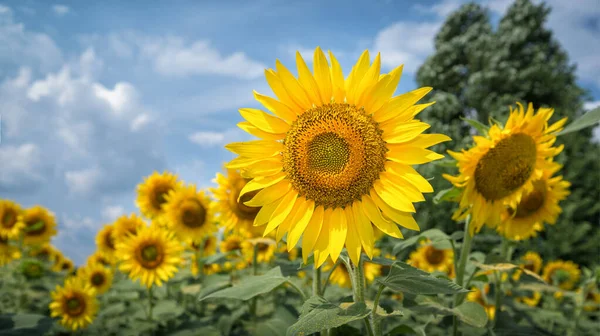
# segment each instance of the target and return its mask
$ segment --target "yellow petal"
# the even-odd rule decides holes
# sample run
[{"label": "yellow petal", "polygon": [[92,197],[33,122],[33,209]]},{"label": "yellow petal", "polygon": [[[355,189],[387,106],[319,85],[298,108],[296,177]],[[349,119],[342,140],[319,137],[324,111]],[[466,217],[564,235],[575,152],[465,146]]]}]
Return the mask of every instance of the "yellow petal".
[{"label": "yellow petal", "polygon": [[295,222],[299,220],[308,210],[308,205],[304,197],[298,197],[291,211],[278,227],[276,234],[276,240],[279,241],[282,239],[285,234],[289,232]]},{"label": "yellow petal", "polygon": [[376,57],[373,63],[362,78],[355,94],[356,103],[360,106],[363,106],[362,101],[366,99],[365,95],[369,94],[371,88],[378,82],[380,73],[381,63],[380,57],[380,53],[377,53]]},{"label": "yellow petal", "polygon": [[344,246],[346,239],[347,229],[348,231],[347,224],[345,214],[342,208],[335,208],[331,215],[329,239],[329,252],[334,262],[338,259],[340,253]]},{"label": "yellow petal", "polygon": [[[262,207],[261,208],[257,214],[254,220],[253,225],[256,226],[260,226],[266,224],[269,220],[272,214],[279,205],[280,202],[271,202]],[[282,196],[284,195],[279,194]]]},{"label": "yellow petal", "polygon": [[289,129],[290,126],[283,120],[279,118],[270,115],[261,110],[249,108],[243,108],[238,110],[242,117],[248,121],[256,127],[266,132],[271,133],[286,133]]},{"label": "yellow petal", "polygon": [[225,148],[241,156],[252,158],[267,157],[273,156],[278,154],[282,152],[284,148],[283,143],[267,140],[254,140],[256,141],[241,142],[231,143],[225,146]]},{"label": "yellow petal", "polygon": [[400,196],[406,199],[411,202],[420,202],[425,200],[422,193],[415,187],[411,184],[395,175],[388,172],[382,172],[380,175],[380,180],[383,185],[391,189],[395,189],[395,192],[398,192]]},{"label": "yellow petal", "polygon": [[297,244],[300,238],[304,232],[312,218],[313,214],[315,210],[315,206],[314,201],[310,200],[306,200],[304,197],[299,199],[302,203],[303,201],[304,209],[299,215],[298,218],[294,218],[292,222],[292,226],[289,232],[287,240],[287,248],[288,252],[292,250]]},{"label": "yellow petal", "polygon": [[391,143],[401,143],[409,141],[414,139],[424,131],[430,127],[429,124],[417,121],[411,121],[413,122],[401,123],[396,125],[392,127],[381,127],[384,131],[382,137],[386,142]]},{"label": "yellow petal", "polygon": [[[374,200],[377,199],[379,200],[379,197],[374,198],[367,195],[364,195],[361,200],[361,206],[363,211],[374,225],[386,234],[391,236],[395,238],[402,238],[403,236],[396,224],[393,223],[387,220],[383,217],[381,212],[376,204]],[[375,192],[371,192],[371,194],[376,196]],[[384,203],[383,201],[380,202]]]},{"label": "yellow petal", "polygon": [[301,85],[304,89],[311,102],[316,105],[321,105],[322,102],[317,84],[310,70],[303,59],[300,53],[296,51],[296,59],[298,74],[298,79]]},{"label": "yellow petal", "polygon": [[265,159],[258,162],[252,164],[248,166],[243,169],[242,174],[246,178],[260,178],[269,177],[277,174],[282,171],[282,163],[280,157],[275,157],[271,159]]},{"label": "yellow petal", "polygon": [[389,185],[384,185],[381,180],[377,180],[373,185],[375,193],[387,204],[393,208],[405,212],[415,212],[414,206],[411,202]]},{"label": "yellow petal", "polygon": [[234,170],[246,167],[247,166],[275,156],[274,154],[273,156],[264,158],[258,157],[259,158],[238,157],[225,164],[225,167],[229,169],[234,169]]},{"label": "yellow petal", "polygon": [[330,224],[331,214],[332,212],[330,207],[324,213],[322,226],[317,240],[314,247],[314,261],[317,268],[321,266],[327,259],[329,255],[329,238]]},{"label": "yellow petal", "polygon": [[266,177],[256,178],[248,182],[242,189],[238,198],[238,203],[242,196],[246,193],[265,188],[269,187],[281,181],[286,177],[285,173],[281,172],[281,173],[274,175]]},{"label": "yellow petal", "polygon": [[286,134],[275,134],[266,132],[254,126],[250,123],[246,121],[245,122],[241,122],[237,124],[238,127],[243,130],[250,134],[265,140],[282,140],[285,138]]},{"label": "yellow petal", "polygon": [[259,102],[275,115],[285,120],[289,123],[294,122],[297,118],[297,114],[292,108],[281,102],[277,100],[267,96],[260,94],[253,90],[255,99]]},{"label": "yellow petal", "polygon": [[283,84],[291,99],[295,101],[298,106],[300,106],[303,110],[307,110],[311,108],[312,104],[310,100],[305,91],[298,81],[288,69],[278,60],[276,60],[276,65],[277,73]]},{"label": "yellow petal", "polygon": [[387,171],[391,173],[406,181],[414,186],[421,192],[425,193],[429,193],[433,192],[433,188],[430,183],[415,170],[411,167],[406,165],[391,161],[385,163]]},{"label": "yellow petal", "polygon": [[280,101],[282,103],[289,107],[294,111],[296,115],[301,114],[304,109],[293,100],[288,93],[284,87],[283,82],[275,71],[271,69],[267,69],[269,70],[265,70],[265,76],[268,83],[271,88]]},{"label": "yellow petal", "polygon": [[396,223],[406,228],[413,230],[419,231],[420,229],[418,225],[410,213],[399,211],[391,207],[386,203],[375,193],[371,191],[371,197],[375,203],[381,210],[382,214],[386,216]]},{"label": "yellow petal", "polygon": [[321,206],[316,207],[310,220],[305,230],[302,241],[302,251],[304,263],[306,263],[307,259],[315,244],[318,238],[323,222],[324,208]]},{"label": "yellow petal", "polygon": [[362,79],[369,68],[370,62],[370,58],[368,50],[365,50],[362,54],[355,66],[354,65],[348,77],[345,82],[346,94],[346,98],[348,102],[355,102],[354,96]]},{"label": "yellow petal", "polygon": [[271,216],[268,223],[263,236],[265,236],[270,233],[282,223],[294,207],[298,195],[295,191],[291,191],[286,194],[281,200],[278,206]]},{"label": "yellow petal", "polygon": [[404,164],[411,165],[427,163],[436,160],[444,158],[444,156],[429,150],[421,148],[415,147],[407,146],[403,144],[388,144],[387,146],[388,150],[387,157],[389,160]]},{"label": "yellow petal", "polygon": [[431,91],[432,88],[428,87],[424,87],[413,91],[403,94],[392,99],[378,110],[374,112],[373,116],[376,121],[380,123],[392,118],[410,107]]},{"label": "yellow petal", "polygon": [[324,103],[330,103],[332,95],[332,88],[331,77],[329,71],[329,66],[325,55],[321,49],[317,47],[314,53],[313,65],[314,71],[314,77],[317,83],[319,89],[320,95]]},{"label": "yellow petal", "polygon": [[402,74],[403,64],[391,71],[388,75],[389,79],[385,81],[380,80],[383,85],[373,89],[372,93],[372,97],[369,102],[365,104],[365,109],[371,112],[376,111],[382,107],[385,103],[389,101],[396,90]]},{"label": "yellow petal", "polygon": [[358,265],[360,258],[361,250],[362,252],[359,236],[356,229],[356,225],[354,222],[354,217],[352,207],[347,206],[344,210],[346,219],[347,220],[348,228],[346,239],[346,246],[348,254],[353,264]]},{"label": "yellow petal", "polygon": [[332,66],[331,65],[330,73],[332,81],[332,93],[335,103],[345,103],[345,86],[344,77],[341,66],[331,51],[328,51]]},{"label": "yellow petal", "polygon": [[452,139],[446,135],[440,134],[420,134],[415,138],[405,144],[413,147],[417,147],[426,148],[438,144],[442,142],[451,141]]},{"label": "yellow petal", "polygon": [[354,217],[354,224],[364,250],[371,259],[373,255],[374,240],[374,236],[371,222],[367,216],[363,211],[359,201],[355,201],[351,206]]},{"label": "yellow petal", "polygon": [[291,189],[291,184],[286,180],[282,180],[281,182],[265,188],[261,190],[250,200],[243,203],[248,206],[255,207],[263,206],[271,203],[279,199],[286,193]]}]

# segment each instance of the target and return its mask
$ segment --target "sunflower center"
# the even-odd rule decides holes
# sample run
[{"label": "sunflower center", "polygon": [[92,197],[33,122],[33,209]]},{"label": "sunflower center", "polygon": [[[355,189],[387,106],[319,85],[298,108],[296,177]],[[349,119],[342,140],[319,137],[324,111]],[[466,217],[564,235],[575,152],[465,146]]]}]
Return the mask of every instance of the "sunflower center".
[{"label": "sunflower center", "polygon": [[533,263],[528,263],[524,265],[524,269],[528,270],[533,272],[534,271],[534,267]]},{"label": "sunflower center", "polygon": [[200,227],[204,225],[206,220],[206,210],[202,204],[196,200],[190,200],[181,205],[181,219],[183,224],[187,227],[192,228],[196,228]]},{"label": "sunflower center", "polygon": [[82,298],[78,296],[75,296],[68,299],[67,298],[66,305],[66,311],[68,315],[73,316],[75,317],[80,315],[84,312],[85,308],[85,302]]},{"label": "sunflower center", "polygon": [[151,198],[151,203],[153,208],[158,211],[162,210],[162,206],[166,201],[166,197],[168,193],[173,189],[169,186],[163,185],[165,186],[156,186],[154,190],[153,194]]},{"label": "sunflower center", "polygon": [[17,221],[17,214],[14,210],[10,209],[6,209],[2,218],[1,223],[3,227],[11,229],[16,223]]},{"label": "sunflower center", "polygon": [[353,105],[336,103],[315,107],[302,114],[291,126],[284,141],[283,168],[296,191],[302,196],[314,201],[316,205],[328,207],[343,207],[369,193],[374,183],[384,169],[387,149],[378,125],[364,110]]},{"label": "sunflower center", "polygon": [[553,272],[552,277],[555,283],[560,285],[569,280],[570,276],[569,272],[565,270],[560,269]]},{"label": "sunflower center", "polygon": [[430,246],[426,251],[425,255],[427,260],[429,264],[434,265],[436,265],[441,264],[444,258],[444,251],[442,250],[437,249]]},{"label": "sunflower center", "polygon": [[536,213],[544,205],[546,196],[546,183],[542,180],[538,180],[533,183],[534,187],[534,190],[522,198],[521,202],[517,206],[516,212],[513,217],[520,218],[524,218]]},{"label": "sunflower center", "polygon": [[246,202],[252,199],[260,190],[249,192],[244,194],[240,197],[241,188],[235,192],[231,193],[231,203],[235,213],[240,217],[244,219],[253,220],[256,216],[256,214],[260,211],[261,207],[250,207],[244,204]]},{"label": "sunflower center", "polygon": [[237,240],[228,240],[230,241],[226,241],[226,246],[227,252],[230,251],[240,250],[241,248],[241,242]]},{"label": "sunflower center", "polygon": [[69,262],[63,262],[62,266],[61,264],[61,269],[63,270],[67,270],[71,268],[71,263]]},{"label": "sunflower center", "polygon": [[112,235],[112,231],[106,231],[104,238],[105,245],[111,249],[111,250],[115,250],[114,241],[114,239]]},{"label": "sunflower center", "polygon": [[159,266],[162,262],[164,256],[161,247],[153,243],[147,243],[141,246],[138,250],[138,255],[137,259],[141,266],[147,269],[153,269]]},{"label": "sunflower center", "polygon": [[97,287],[103,285],[105,281],[105,278],[103,274],[99,273],[94,273],[91,278],[91,283],[95,286]]},{"label": "sunflower center", "polygon": [[474,175],[475,179],[475,188],[488,201],[498,200],[510,195],[527,181],[533,173],[537,157],[536,143],[530,136],[522,133],[517,133],[506,138],[500,141],[483,156],[477,164]]},{"label": "sunflower center", "polygon": [[262,243],[258,243],[257,246],[257,250],[260,252],[266,252],[269,248],[269,244]]},{"label": "sunflower center", "polygon": [[45,232],[46,228],[46,224],[45,223],[42,219],[38,218],[32,218],[26,222],[26,229],[25,231],[27,236],[37,236],[41,235]]}]

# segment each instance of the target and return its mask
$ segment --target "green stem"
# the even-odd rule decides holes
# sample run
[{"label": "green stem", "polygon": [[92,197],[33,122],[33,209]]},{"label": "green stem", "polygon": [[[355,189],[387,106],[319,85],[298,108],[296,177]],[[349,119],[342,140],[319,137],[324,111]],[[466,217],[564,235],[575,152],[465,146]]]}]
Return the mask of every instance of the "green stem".
[{"label": "green stem", "polygon": [[[361,257],[358,264],[353,267],[351,260],[349,263],[345,262],[349,274],[352,281],[354,303],[365,303],[365,288],[364,267],[364,263]],[[368,336],[375,336],[370,322],[369,317],[365,317],[363,320]]]},{"label": "green stem", "polygon": [[321,269],[313,265],[312,294],[314,296],[322,296],[321,289]]},{"label": "green stem", "polygon": [[148,315],[148,320],[151,321],[153,320],[153,304],[152,300],[153,292],[153,288],[152,286],[148,288],[148,302],[149,306]]},{"label": "green stem", "polygon": [[299,293],[302,297],[303,301],[306,301],[308,299],[306,295],[300,287],[299,287],[291,281],[288,280],[287,283]]},{"label": "green stem", "polygon": [[338,260],[331,269],[328,273],[328,275],[322,288],[321,295],[324,296],[330,282],[331,276],[335,270],[340,264],[340,260],[338,258]]},{"label": "green stem", "polygon": [[[463,287],[464,283],[464,278],[466,267],[467,261],[470,253],[472,241],[472,237],[469,232],[470,230],[470,215],[467,217],[465,222],[464,235],[461,251],[456,272],[456,282],[459,286]],[[453,307],[457,307],[461,303],[465,296],[461,294],[455,294],[454,300]],[[458,335],[458,321],[455,315],[453,318],[453,334],[454,336]]]},{"label": "green stem", "polygon": [[[258,266],[257,262],[258,250],[258,246],[256,243],[253,247],[253,252],[252,271],[255,277],[258,273]],[[252,318],[256,318],[257,301],[257,297],[253,297],[251,302],[250,311]]]},{"label": "green stem", "polygon": [[382,335],[381,324],[378,318],[377,317],[377,311],[381,295],[385,287],[384,285],[380,285],[378,289],[378,291],[374,300],[373,305],[371,316],[371,318],[375,335],[380,336]]},{"label": "green stem", "polygon": [[[497,271],[494,272],[495,284],[495,314],[494,319],[492,322],[492,326],[496,324],[497,317],[501,310],[502,306],[502,274]],[[510,241],[503,237],[502,236],[501,247],[501,253],[500,257],[502,262],[510,262],[510,249],[511,251]]]}]

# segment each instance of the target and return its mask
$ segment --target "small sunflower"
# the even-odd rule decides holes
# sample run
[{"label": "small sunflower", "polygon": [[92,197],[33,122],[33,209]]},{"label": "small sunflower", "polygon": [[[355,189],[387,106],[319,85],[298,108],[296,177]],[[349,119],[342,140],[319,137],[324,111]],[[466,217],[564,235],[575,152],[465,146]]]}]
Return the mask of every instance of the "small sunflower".
[{"label": "small sunflower", "polygon": [[542,261],[543,263],[541,256],[537,253],[533,251],[528,251],[527,253],[520,258],[521,262],[521,267],[522,267],[537,274],[539,274],[541,270],[542,266]]},{"label": "small sunflower", "polygon": [[[596,284],[590,284],[587,286],[589,286],[586,297],[585,298],[583,306],[583,309],[588,312],[592,312],[600,310],[600,293]],[[579,293],[581,292],[582,288],[580,288],[576,291]]]},{"label": "small sunflower", "polygon": [[507,207],[502,216],[501,224],[496,228],[499,233],[507,238],[514,240],[524,240],[536,235],[538,232],[543,230],[543,223],[555,224],[557,217],[562,211],[558,203],[567,197],[569,193],[568,189],[570,183],[563,180],[561,176],[552,177],[553,174],[562,167],[556,163],[551,169],[544,170],[540,179],[533,181],[533,190],[527,193],[525,192],[515,208]]},{"label": "small sunflower", "polygon": [[88,264],[84,267],[78,269],[77,276],[84,280],[86,283],[91,285],[95,290],[97,294],[103,294],[111,287],[113,279],[113,273],[107,268],[103,265],[98,263],[99,264]]},{"label": "small sunflower", "polygon": [[547,160],[561,153],[563,146],[553,147],[556,136],[566,122],[566,117],[551,125],[547,124],[554,111],[548,108],[540,108],[535,115],[533,105],[529,104],[526,112],[520,103],[518,109],[512,110],[505,126],[494,124],[490,127],[487,136],[474,136],[475,146],[460,153],[448,151],[458,162],[459,176],[443,175],[456,187],[463,188],[458,210],[453,215],[454,220],[462,220],[472,213],[470,229],[471,235],[479,231],[484,224],[494,227],[501,223],[501,215],[507,207],[516,209],[524,194],[534,192],[534,181],[542,178],[544,169],[552,169],[553,162]]},{"label": "small sunflower", "polygon": [[113,236],[116,243],[126,238],[130,235],[136,235],[139,230],[143,228],[147,227],[146,222],[140,217],[134,213],[132,213],[128,216],[124,215],[118,218],[114,223],[114,231]]},{"label": "small sunflower", "polygon": [[38,260],[32,259],[27,260],[23,260],[21,263],[20,268],[21,273],[29,280],[42,278],[47,270],[42,263]]},{"label": "small sunflower", "polygon": [[165,220],[170,230],[174,231],[180,238],[189,241],[200,241],[206,236],[214,233],[216,230],[212,211],[210,198],[202,191],[198,191],[195,185],[188,186],[179,188],[170,192],[166,197],[166,202],[163,206],[165,213]]},{"label": "small sunflower", "polygon": [[90,264],[100,264],[106,267],[111,267],[115,262],[114,257],[112,258],[107,258],[104,254],[99,251],[97,251],[90,255],[85,263]]},{"label": "small sunflower", "polygon": [[493,320],[495,316],[496,311],[495,306],[492,299],[488,298],[490,288],[489,284],[484,284],[483,290],[477,287],[472,287],[470,292],[467,295],[467,301],[479,303],[483,307],[487,314],[489,319]]},{"label": "small sunflower", "polygon": [[28,245],[39,245],[47,242],[57,233],[56,228],[56,224],[54,216],[50,211],[40,206],[33,206],[33,207],[26,209],[19,218],[19,222],[23,223],[24,237],[23,242]]},{"label": "small sunflower", "polygon": [[202,256],[204,257],[212,255],[216,253],[217,247],[217,239],[216,237],[211,235],[212,236],[205,237],[203,240],[203,245],[201,245],[202,241],[198,243],[193,242],[193,241],[189,243],[190,248],[195,252],[197,252],[200,248],[200,246],[203,246],[203,251]]},{"label": "small sunflower", "polygon": [[161,286],[163,281],[166,281],[173,276],[178,271],[177,266],[181,264],[183,246],[175,238],[173,233],[159,227],[144,227],[139,230],[136,235],[129,235],[117,244],[117,255],[121,262],[119,269],[128,274],[132,280],[141,279],[142,284],[149,288],[154,284]]},{"label": "small sunflower", "polygon": [[433,246],[429,240],[421,240],[421,246],[411,253],[408,262],[411,265],[430,273],[436,271],[445,273],[449,276],[453,276],[454,272],[454,253],[452,249],[438,249]]},{"label": "small sunflower", "polygon": [[220,244],[220,252],[223,253],[238,251],[241,253],[242,249],[243,243],[245,240],[245,238],[239,234],[229,233]]},{"label": "small sunflower", "polygon": [[423,193],[433,192],[432,185],[410,166],[431,162],[444,157],[426,148],[451,139],[442,134],[421,134],[431,126],[413,118],[430,104],[414,105],[432,89],[423,88],[392,98],[401,76],[402,65],[387,74],[380,75],[381,60],[379,53],[371,65],[369,51],[364,52],[345,80],[338,60],[329,52],[331,66],[320,48],[316,48],[314,55],[314,73],[310,71],[299,52],[296,57],[299,73],[298,80],[277,60],[275,70],[265,70],[266,78],[278,99],[255,93],[255,98],[273,114],[257,109],[244,108],[239,111],[246,121],[237,126],[262,140],[228,144],[226,148],[239,156],[225,166],[230,169],[239,169],[252,180],[246,184],[240,194],[259,192],[244,205],[261,208],[254,220],[254,226],[266,225],[264,235],[276,231],[277,242],[287,233],[288,250],[294,248],[301,239],[304,260],[314,250],[315,263],[319,268],[330,256],[335,262],[345,245],[352,261],[357,264],[362,250],[371,258],[374,246],[373,224],[386,234],[398,238],[403,237],[397,225],[413,230],[420,230],[411,213],[416,211],[413,203],[424,201]]},{"label": "small sunflower", "polygon": [[104,225],[104,227],[100,230],[96,236],[96,244],[99,253],[103,255],[107,260],[114,260],[115,252],[116,251],[115,244],[115,232],[114,225]]},{"label": "small sunflower", "polygon": [[31,249],[29,253],[31,257],[36,257],[36,258],[52,262],[56,259],[58,254],[60,254],[60,251],[54,247],[54,246],[49,243],[40,246],[36,248]]},{"label": "small sunflower", "polygon": [[581,272],[579,268],[576,264],[570,261],[555,260],[557,261],[548,262],[544,268],[543,272],[542,277],[547,283],[555,285],[564,290],[570,290],[574,288],[576,284],[579,280],[581,276]]},{"label": "small sunflower", "polygon": [[257,263],[270,263],[274,259],[275,253],[277,247],[277,243],[270,239],[259,239],[251,239],[247,240],[242,243],[242,252],[248,260],[252,261],[254,253],[254,247],[257,246]]},{"label": "small sunflower", "polygon": [[63,271],[69,274],[73,272],[75,268],[74,263],[70,259],[63,256],[62,256],[56,260],[54,265],[53,266],[53,270],[59,272],[63,272]]},{"label": "small sunflower", "polygon": [[4,266],[12,261],[20,258],[21,254],[19,250],[16,246],[11,245],[7,239],[0,237],[0,266]]},{"label": "small sunflower", "polygon": [[[205,275],[209,275],[219,273],[221,269],[220,265],[216,264],[204,264],[203,267],[203,274]],[[198,275],[199,271],[199,269],[196,255],[192,255],[191,262],[191,272],[194,276]]]},{"label": "small sunflower", "polygon": [[74,331],[85,328],[93,322],[98,308],[98,302],[95,296],[95,291],[91,285],[84,282],[80,279],[75,277],[65,281],[64,287],[57,286],[55,291],[51,294],[53,302],[49,305],[52,317],[61,317],[60,323],[65,327]]},{"label": "small sunflower", "polygon": [[217,221],[225,228],[226,232],[234,231],[242,234],[251,233],[255,231],[253,224],[255,218],[261,207],[251,207],[244,204],[247,201],[251,200],[258,192],[258,190],[240,195],[241,191],[250,179],[243,178],[236,170],[227,169],[227,177],[218,172],[214,181],[218,184],[218,188],[211,189],[214,195],[216,200],[214,204],[215,210],[218,214]]},{"label": "small sunflower", "polygon": [[18,221],[18,217],[21,215],[22,211],[21,207],[17,203],[7,200],[0,200],[0,238],[11,239],[17,240],[24,227],[24,223]]},{"label": "small sunflower", "polygon": [[[333,270],[330,276],[330,282],[336,284],[341,287],[346,288],[352,288],[351,278],[345,265],[341,264]],[[381,275],[381,265],[367,262],[364,262],[364,274],[366,283],[369,284],[373,282],[375,278]],[[329,259],[328,263],[323,266],[323,271],[328,271],[333,268],[334,263]]]},{"label": "small sunflower", "polygon": [[181,186],[181,182],[178,181],[177,175],[166,172],[161,173],[155,172],[153,174],[145,178],[143,183],[139,184],[137,188],[137,195],[136,204],[144,216],[150,219],[155,219],[164,213],[162,207],[166,202],[166,197],[169,192],[177,189]]},{"label": "small sunflower", "polygon": [[530,292],[530,294],[526,296],[521,296],[516,298],[517,301],[525,304],[531,307],[536,307],[539,303],[540,302],[542,297],[541,293],[536,291],[537,292]]}]

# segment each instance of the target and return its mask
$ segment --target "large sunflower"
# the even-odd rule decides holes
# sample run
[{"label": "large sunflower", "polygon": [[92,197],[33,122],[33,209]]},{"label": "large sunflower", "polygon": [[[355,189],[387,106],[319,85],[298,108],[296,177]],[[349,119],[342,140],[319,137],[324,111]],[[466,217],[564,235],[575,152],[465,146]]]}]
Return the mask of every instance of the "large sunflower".
[{"label": "large sunflower", "polygon": [[150,219],[154,219],[160,216],[163,212],[162,206],[166,203],[166,197],[169,192],[178,188],[181,184],[176,175],[171,173],[165,172],[161,174],[154,172],[153,174],[145,178],[143,183],[139,184],[137,188],[137,194],[136,204],[144,216]]},{"label": "large sunflower", "polygon": [[21,215],[22,211],[21,207],[17,203],[7,200],[0,200],[0,238],[11,239],[17,240],[21,232],[24,227],[24,223],[18,221],[18,217]]},{"label": "large sunflower", "polygon": [[251,233],[255,231],[253,224],[255,218],[261,207],[251,207],[244,204],[244,202],[248,201],[258,193],[258,190],[240,195],[241,191],[250,179],[243,178],[236,170],[227,169],[227,177],[218,172],[214,181],[218,184],[218,188],[211,189],[214,195],[216,200],[214,204],[215,210],[218,214],[217,221],[224,227],[227,232],[234,231],[244,234]]},{"label": "large sunflower", "polygon": [[96,236],[96,243],[98,250],[98,252],[102,254],[106,259],[110,260],[114,260],[116,248],[115,243],[114,225],[105,225],[98,233]]},{"label": "large sunflower", "polygon": [[436,271],[445,273],[452,278],[454,275],[454,253],[453,249],[438,249],[434,247],[429,240],[423,240],[420,247],[411,253],[408,262],[411,265],[430,273]]},{"label": "large sunflower", "polygon": [[557,217],[562,211],[561,207],[558,205],[559,201],[565,199],[569,193],[568,188],[571,183],[563,180],[562,176],[551,176],[562,167],[556,163],[551,169],[544,170],[540,179],[533,181],[533,190],[524,194],[515,208],[507,207],[502,216],[500,225],[498,225],[497,230],[500,234],[510,239],[517,240],[524,240],[536,235],[538,232],[543,230],[543,223],[555,224]]},{"label": "large sunflower", "polygon": [[570,261],[555,260],[557,261],[548,262],[544,268],[543,272],[542,277],[547,283],[555,285],[564,290],[570,290],[574,288],[576,284],[579,280],[581,276],[581,272],[579,268],[576,264]]},{"label": "large sunflower", "polygon": [[126,238],[130,235],[136,235],[139,230],[148,226],[146,222],[140,217],[134,213],[131,213],[130,216],[124,215],[119,217],[114,223],[114,231],[113,236],[116,243]]},{"label": "large sunflower", "polygon": [[111,287],[113,279],[113,273],[107,268],[101,264],[98,263],[94,264],[88,264],[84,267],[78,269],[77,276],[84,280],[85,282],[89,284],[95,289],[97,294],[103,294]]},{"label": "large sunflower", "polygon": [[5,265],[16,259],[18,259],[21,257],[21,253],[17,247],[10,244],[9,244],[8,240],[1,237],[0,238],[0,267]]},{"label": "large sunflower", "polygon": [[166,281],[174,275],[178,270],[177,266],[182,262],[182,253],[183,247],[179,241],[174,237],[173,233],[157,226],[141,228],[136,235],[130,235],[121,241],[117,243],[117,255],[121,262],[119,269],[124,272],[129,274],[129,277],[133,280],[141,279],[142,284],[149,288],[154,284],[161,286],[163,281]]},{"label": "large sunflower", "polygon": [[55,291],[51,294],[53,301],[49,306],[52,317],[61,317],[60,323],[65,327],[75,331],[81,328],[87,327],[94,319],[98,308],[98,304],[93,287],[79,278],[75,277],[66,280],[63,287],[57,286]]},{"label": "large sunflower", "polygon": [[56,228],[56,224],[54,215],[46,209],[37,205],[25,210],[19,218],[19,222],[23,223],[24,228],[23,229],[25,233],[23,242],[28,245],[39,245],[47,242],[57,233]]},{"label": "large sunflower", "polygon": [[176,233],[182,240],[198,242],[208,235],[212,234],[216,229],[210,203],[210,198],[202,191],[198,191],[195,185],[189,185],[170,192],[166,197],[167,201],[163,206],[166,223],[170,229]]},{"label": "large sunflower", "polygon": [[297,52],[298,80],[277,60],[275,70],[270,69],[265,72],[267,81],[278,99],[255,93],[255,98],[265,106],[272,114],[256,109],[241,108],[240,113],[248,121],[240,123],[239,127],[262,140],[228,144],[226,148],[240,156],[226,165],[232,169],[242,169],[246,175],[253,178],[241,191],[240,195],[260,190],[245,206],[263,206],[254,220],[254,226],[267,224],[264,235],[275,230],[278,242],[287,232],[288,249],[294,248],[302,236],[303,258],[313,250],[317,267],[323,264],[329,256],[336,261],[345,245],[353,262],[357,264],[362,250],[371,258],[374,244],[372,223],[388,235],[398,238],[403,237],[396,223],[413,230],[420,230],[411,213],[415,211],[413,203],[424,201],[423,193],[433,191],[431,185],[410,166],[425,163],[444,157],[425,148],[451,139],[442,134],[420,134],[431,126],[414,119],[415,115],[431,104],[413,105],[432,89],[423,88],[392,98],[402,72],[402,65],[388,74],[380,75],[380,58],[379,53],[371,65],[368,51],[364,52],[345,81],[339,62],[329,53],[331,65],[318,47],[314,54],[314,74],[310,72],[301,56]]},{"label": "large sunflower", "polygon": [[443,175],[458,188],[464,188],[460,201],[459,208],[454,214],[453,219],[461,220],[471,213],[470,234],[478,232],[485,223],[494,228],[499,224],[506,207],[516,208],[524,194],[534,191],[534,181],[542,178],[544,169],[551,169],[554,164],[549,159],[561,152],[563,146],[552,147],[558,133],[566,121],[566,117],[551,125],[547,124],[554,111],[548,108],[540,108],[535,115],[533,105],[529,104],[526,112],[520,103],[518,109],[512,110],[504,128],[497,124],[491,126],[486,137],[474,135],[475,147],[459,152],[448,151],[458,162],[459,176]]}]

